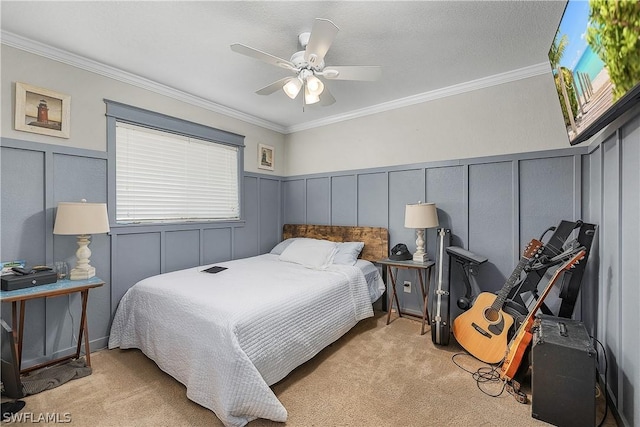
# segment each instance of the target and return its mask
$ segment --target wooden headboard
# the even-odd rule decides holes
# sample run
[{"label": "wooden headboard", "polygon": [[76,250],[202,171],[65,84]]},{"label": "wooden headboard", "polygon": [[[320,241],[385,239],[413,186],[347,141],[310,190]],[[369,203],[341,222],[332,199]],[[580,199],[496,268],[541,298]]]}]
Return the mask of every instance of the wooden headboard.
[{"label": "wooden headboard", "polygon": [[343,226],[311,225],[307,224],[285,224],[283,227],[283,240],[288,238],[301,237],[320,239],[338,242],[364,242],[364,247],[361,253],[360,258],[374,262],[387,258],[389,254],[389,234],[387,228],[375,227]]}]

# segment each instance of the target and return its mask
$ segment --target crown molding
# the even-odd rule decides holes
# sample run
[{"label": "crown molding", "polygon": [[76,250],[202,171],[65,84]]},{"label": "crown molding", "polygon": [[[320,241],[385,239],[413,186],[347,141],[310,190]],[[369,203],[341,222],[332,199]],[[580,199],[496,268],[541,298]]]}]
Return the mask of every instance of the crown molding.
[{"label": "crown molding", "polygon": [[16,48],[135,86],[196,106],[284,134],[289,134],[370,115],[418,104],[485,88],[545,74],[551,71],[548,63],[542,63],[439,89],[407,97],[338,115],[333,116],[292,126],[283,126],[233,109],[119,69],[9,32],[0,30],[1,44]]},{"label": "crown molding", "polygon": [[274,123],[233,109],[213,102],[186,92],[178,90],[117,68],[71,53],[67,51],[2,30],[0,34],[2,44],[44,57],[125,83],[144,89],[211,111],[252,124],[282,133],[286,133],[286,128]]},{"label": "crown molding", "polygon": [[551,69],[549,63],[541,63],[530,66],[486,77],[415,95],[384,103],[361,109],[352,111],[351,112],[297,125],[286,127],[286,133],[288,134],[370,115],[443,98],[524,79],[550,73]]}]

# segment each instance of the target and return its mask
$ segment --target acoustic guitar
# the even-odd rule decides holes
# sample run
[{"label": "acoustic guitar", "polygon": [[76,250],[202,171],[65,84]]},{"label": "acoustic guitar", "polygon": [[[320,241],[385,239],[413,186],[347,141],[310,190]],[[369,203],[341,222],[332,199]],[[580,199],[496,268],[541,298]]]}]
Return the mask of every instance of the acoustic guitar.
[{"label": "acoustic guitar", "polygon": [[499,363],[504,358],[508,345],[507,334],[514,322],[513,317],[503,311],[502,308],[509,293],[520,277],[521,273],[532,257],[538,253],[543,245],[539,240],[532,239],[526,248],[518,264],[498,294],[483,292],[478,295],[472,307],[467,311],[458,316],[453,322],[453,334],[460,345],[468,352],[479,360],[492,364]]},{"label": "acoustic guitar", "polygon": [[504,380],[512,380],[518,370],[527,347],[530,343],[532,339],[532,329],[534,322],[534,316],[562,272],[571,268],[585,257],[586,251],[582,249],[557,268],[548,283],[544,291],[539,297],[535,305],[530,311],[509,344],[508,351],[501,367],[500,378]]}]

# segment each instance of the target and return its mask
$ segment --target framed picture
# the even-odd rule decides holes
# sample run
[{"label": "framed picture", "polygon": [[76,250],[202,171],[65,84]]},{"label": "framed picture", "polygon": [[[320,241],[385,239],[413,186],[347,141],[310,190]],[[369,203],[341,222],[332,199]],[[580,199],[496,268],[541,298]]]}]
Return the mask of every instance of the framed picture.
[{"label": "framed picture", "polygon": [[64,138],[69,138],[70,134],[70,96],[46,89],[33,86],[24,83],[16,82],[15,125],[16,130],[29,132]]},{"label": "framed picture", "polygon": [[274,147],[267,145],[259,144],[258,149],[258,168],[270,170],[274,170],[275,151]]}]

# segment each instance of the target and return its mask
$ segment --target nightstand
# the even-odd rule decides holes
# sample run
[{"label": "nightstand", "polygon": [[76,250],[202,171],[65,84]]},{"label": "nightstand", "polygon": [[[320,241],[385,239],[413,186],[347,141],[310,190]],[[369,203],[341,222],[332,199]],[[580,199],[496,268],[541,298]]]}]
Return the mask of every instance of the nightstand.
[{"label": "nightstand", "polygon": [[[388,296],[388,306],[387,323],[389,325],[394,301],[396,302],[398,316],[402,317],[403,314],[406,316],[416,316],[410,313],[406,313],[402,313],[400,307],[396,289],[396,278],[398,269],[410,269],[417,271],[420,284],[420,289],[422,294],[423,306],[421,321],[422,321],[421,330],[421,335],[425,333],[425,323],[430,324],[428,309],[428,294],[431,278],[431,272],[435,262],[431,261],[421,262],[417,262],[412,260],[400,261],[392,260],[387,258],[376,262],[386,267],[391,283],[391,291]],[[426,280],[423,279],[423,274],[426,275]],[[395,268],[395,276],[393,270]]]}]

